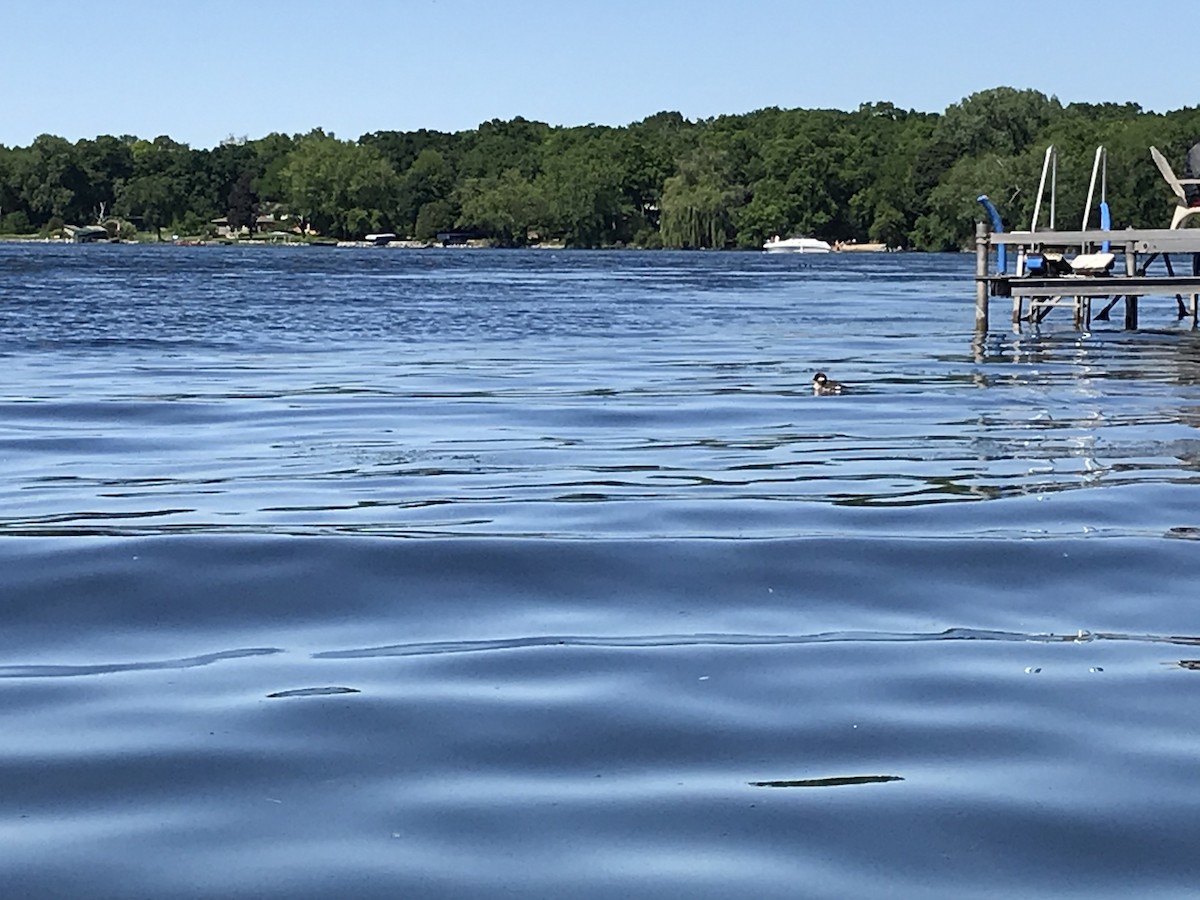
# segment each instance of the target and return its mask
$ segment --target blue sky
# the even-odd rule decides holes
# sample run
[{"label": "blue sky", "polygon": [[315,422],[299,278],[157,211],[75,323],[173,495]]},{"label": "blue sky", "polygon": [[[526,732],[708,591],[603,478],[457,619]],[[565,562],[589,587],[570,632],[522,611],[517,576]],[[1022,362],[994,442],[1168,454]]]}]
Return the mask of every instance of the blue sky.
[{"label": "blue sky", "polygon": [[75,140],[103,134],[166,135],[197,148],[213,146],[228,136],[260,137],[274,131],[297,133],[320,127],[345,139],[378,130],[467,130],[488,119],[521,116],[555,125],[628,124],[662,110],[677,110],[690,120],[766,107],[855,109],[863,102],[889,101],[900,107],[937,112],[977,91],[1001,85],[1037,89],[1067,102],[1136,102],[1147,110],[1168,111],[1200,103],[1200,91],[1171,47],[1179,44],[1166,23],[1179,20],[1188,4],[1102,0],[1075,5],[1019,0],[993,4],[944,0],[829,2],[762,0],[753,4],[731,0],[523,0],[268,0],[182,3],[173,0],[53,3],[0,0],[4,52],[0,78],[0,143],[23,147],[44,132]]}]

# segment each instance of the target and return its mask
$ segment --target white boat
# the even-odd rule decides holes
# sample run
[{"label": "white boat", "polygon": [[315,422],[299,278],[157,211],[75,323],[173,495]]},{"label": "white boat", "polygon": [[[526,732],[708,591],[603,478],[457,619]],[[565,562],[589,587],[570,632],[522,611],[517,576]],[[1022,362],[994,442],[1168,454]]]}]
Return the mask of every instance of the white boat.
[{"label": "white boat", "polygon": [[819,239],[804,237],[794,237],[783,239],[776,234],[763,245],[763,250],[767,251],[805,253],[829,253],[832,249],[830,244]]}]

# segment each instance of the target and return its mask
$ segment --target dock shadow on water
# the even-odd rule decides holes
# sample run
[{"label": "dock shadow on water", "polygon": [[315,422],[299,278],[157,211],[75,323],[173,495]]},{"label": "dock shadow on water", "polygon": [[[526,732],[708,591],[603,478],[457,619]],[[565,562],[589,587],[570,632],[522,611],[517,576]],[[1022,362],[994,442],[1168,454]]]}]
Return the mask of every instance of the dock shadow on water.
[{"label": "dock shadow on water", "polygon": [[[972,347],[971,259],[859,254],[795,262],[750,254],[313,252],[0,245],[0,357],[0,615],[0,890],[21,897],[796,897],[1188,896],[1194,891],[1197,745],[1188,712],[1199,688],[1194,534],[1200,533],[1200,350],[1164,309],[1142,306],[1144,330],[993,335]],[[817,370],[847,385],[842,395],[813,396]]]}]

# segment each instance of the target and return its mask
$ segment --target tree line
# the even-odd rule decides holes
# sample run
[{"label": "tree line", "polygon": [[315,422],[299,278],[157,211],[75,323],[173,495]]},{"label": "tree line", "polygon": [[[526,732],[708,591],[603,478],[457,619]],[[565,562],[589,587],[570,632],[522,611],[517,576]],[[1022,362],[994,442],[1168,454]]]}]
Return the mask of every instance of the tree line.
[{"label": "tree line", "polygon": [[251,228],[267,212],[313,233],[346,240],[381,231],[426,241],[447,230],[466,231],[505,247],[552,240],[574,247],[758,248],[771,235],[805,234],[831,241],[877,241],[908,250],[955,250],[969,245],[981,212],[975,197],[988,193],[1012,228],[1030,221],[1046,145],[1054,144],[1058,158],[1057,207],[1061,226],[1076,227],[1082,216],[1095,147],[1105,145],[1108,155],[1106,196],[1117,227],[1165,227],[1172,197],[1148,156],[1154,144],[1180,169],[1188,146],[1200,139],[1200,108],[1153,114],[1132,103],[1066,104],[1035,90],[1000,87],[970,95],[939,114],[900,109],[889,103],[868,103],[853,111],[770,108],[690,122],[677,112],[662,112],[624,127],[558,127],[517,117],[457,133],[380,131],[346,141],[324,131],[227,141],[212,149],[195,149],[171,139],[103,136],[75,142],[45,134],[26,147],[0,147],[0,234],[42,233],[67,224],[104,224],[192,235],[208,233],[215,218]]}]

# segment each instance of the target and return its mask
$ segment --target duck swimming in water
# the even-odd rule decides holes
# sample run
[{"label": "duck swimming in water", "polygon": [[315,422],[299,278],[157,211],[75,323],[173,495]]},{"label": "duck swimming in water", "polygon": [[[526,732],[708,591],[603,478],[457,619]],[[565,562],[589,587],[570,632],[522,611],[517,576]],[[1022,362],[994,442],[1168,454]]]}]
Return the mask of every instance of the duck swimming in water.
[{"label": "duck swimming in water", "polygon": [[812,383],[814,394],[818,396],[827,395],[834,395],[842,393],[843,389],[843,385],[836,381],[830,380],[824,372],[819,372],[814,375]]}]

